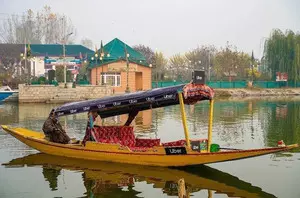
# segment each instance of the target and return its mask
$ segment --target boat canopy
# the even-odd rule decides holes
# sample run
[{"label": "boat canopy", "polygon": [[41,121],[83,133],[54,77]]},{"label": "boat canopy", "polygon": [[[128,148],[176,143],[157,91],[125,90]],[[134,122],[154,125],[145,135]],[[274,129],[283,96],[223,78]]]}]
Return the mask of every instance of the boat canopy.
[{"label": "boat canopy", "polygon": [[194,104],[199,101],[204,100],[209,100],[213,99],[214,95],[214,90],[208,86],[204,84],[198,84],[190,83],[188,84],[184,84],[162,88],[156,88],[151,90],[145,91],[141,91],[133,93],[128,93],[123,95],[113,96],[104,97],[99,99],[90,100],[75,102],[65,104],[54,109],[53,110],[57,116],[62,116],[81,113],[91,111],[97,111],[101,118],[104,118],[123,114],[127,114],[136,111],[141,111],[153,108],[156,108],[179,104],[178,92],[182,92],[184,97],[184,104]]}]

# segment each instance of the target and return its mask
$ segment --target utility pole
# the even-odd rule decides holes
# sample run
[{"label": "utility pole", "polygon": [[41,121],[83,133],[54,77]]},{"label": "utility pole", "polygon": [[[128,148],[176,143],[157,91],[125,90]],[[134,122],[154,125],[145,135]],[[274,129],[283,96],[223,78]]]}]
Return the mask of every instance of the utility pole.
[{"label": "utility pole", "polygon": [[127,52],[126,45],[124,46],[125,52],[126,63],[127,69],[127,83],[125,92],[128,93],[130,92],[129,85],[129,59],[128,61],[129,54]]},{"label": "utility pole", "polygon": [[252,50],[251,64],[252,66],[252,83],[254,80],[254,55]]},{"label": "utility pole", "polygon": [[208,81],[210,81],[210,74],[211,76],[210,72],[210,68],[211,70],[210,65],[210,50],[208,53]]},{"label": "utility pole", "polygon": [[63,55],[64,69],[64,88],[67,88],[66,77],[66,70],[65,55],[65,40],[64,38],[63,45]]}]

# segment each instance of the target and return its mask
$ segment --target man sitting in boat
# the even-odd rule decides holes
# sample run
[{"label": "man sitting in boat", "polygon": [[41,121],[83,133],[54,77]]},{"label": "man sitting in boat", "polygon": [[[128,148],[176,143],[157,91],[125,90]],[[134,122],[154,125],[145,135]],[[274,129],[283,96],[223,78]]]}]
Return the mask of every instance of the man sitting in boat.
[{"label": "man sitting in boat", "polygon": [[93,131],[94,127],[100,127],[102,125],[102,121],[100,116],[99,115],[97,111],[89,111],[88,114],[88,120],[86,130],[86,132],[82,142],[84,146],[86,141],[95,141],[95,137],[93,137],[94,135]]},{"label": "man sitting in boat", "polygon": [[43,131],[47,140],[52,142],[64,144],[72,143],[71,139],[70,138],[62,127],[55,115],[54,111],[52,110],[49,116],[45,122],[43,126]]}]

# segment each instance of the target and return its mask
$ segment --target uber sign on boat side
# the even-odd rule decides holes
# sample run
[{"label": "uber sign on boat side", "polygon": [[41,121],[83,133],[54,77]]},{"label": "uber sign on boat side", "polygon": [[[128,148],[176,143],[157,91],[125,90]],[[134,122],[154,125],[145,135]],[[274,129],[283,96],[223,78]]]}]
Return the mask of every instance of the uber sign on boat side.
[{"label": "uber sign on boat side", "polygon": [[187,154],[186,149],[185,147],[172,147],[168,148],[165,148],[166,154],[169,155],[183,155]]}]

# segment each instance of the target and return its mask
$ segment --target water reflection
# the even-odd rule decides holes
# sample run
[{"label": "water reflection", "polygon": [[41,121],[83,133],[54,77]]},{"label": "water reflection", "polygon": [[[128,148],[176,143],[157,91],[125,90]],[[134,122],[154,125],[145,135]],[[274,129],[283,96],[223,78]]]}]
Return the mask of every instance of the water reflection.
[{"label": "water reflection", "polygon": [[[210,196],[206,189],[212,190],[215,196],[215,190],[226,196],[245,197],[275,197],[260,189],[231,175],[205,166],[183,169],[176,169],[154,168],[103,163],[87,164],[83,162],[66,161],[48,156],[44,157],[40,154],[36,157],[28,155],[36,152],[0,129],[0,148],[1,154],[0,163],[7,162],[17,157],[30,156],[13,160],[5,167],[11,167],[15,164],[34,166],[35,178],[40,177],[46,182],[48,193],[56,197],[62,193],[61,183],[65,170],[71,171],[68,177],[72,182],[78,175],[81,188],[80,195],[65,197],[102,197],[111,197],[115,194],[123,194],[119,197],[153,197],[152,193],[156,193],[153,188],[166,195],[177,195],[177,181],[181,178],[185,179],[188,191],[196,197]],[[278,140],[282,140],[287,144],[296,143],[300,144],[300,97],[291,99],[244,99],[216,100],[214,111],[213,142],[225,147],[242,148],[250,148],[270,146],[275,146]],[[288,194],[290,198],[300,194],[297,185],[299,179],[299,154],[287,152],[267,156],[220,165],[214,164],[216,168],[238,175],[248,181],[254,181],[259,186],[281,197],[285,197],[286,192],[279,189],[272,182],[275,174],[292,189]],[[179,107],[175,106],[141,112],[134,123],[136,136],[160,137],[162,142],[176,140],[184,138]],[[57,105],[51,104],[0,104],[0,124],[18,126],[40,131],[44,121],[51,109]],[[186,106],[186,111],[191,138],[203,138],[207,136],[208,114],[208,102],[203,102],[193,106]],[[87,119],[86,113],[61,117],[60,120],[70,136],[79,138],[83,137]],[[33,175],[27,174],[28,169],[19,167],[19,172],[10,171],[1,165],[0,187],[8,188],[15,185],[16,181],[8,181],[21,176],[26,180]],[[105,125],[114,124],[123,124],[127,118],[126,114],[103,120]],[[256,167],[257,175],[244,171],[245,167],[249,169]],[[265,183],[260,183],[260,174],[264,174]],[[30,191],[26,186],[22,185],[24,193]],[[13,191],[23,192],[17,186]],[[36,186],[41,189],[44,184],[40,183]],[[10,191],[6,189],[5,193],[9,196]],[[3,195],[0,189],[0,198]],[[73,188],[70,193],[75,193]],[[300,152],[299,149],[292,152]]]},{"label": "water reflection", "polygon": [[137,191],[135,187],[137,183],[145,182],[148,184],[153,184],[153,188],[161,189],[161,192],[169,196],[178,196],[177,183],[179,179],[184,178],[187,192],[191,194],[204,190],[210,190],[215,191],[219,194],[224,194],[230,197],[262,197],[266,198],[275,196],[269,193],[265,192],[260,188],[241,180],[236,177],[218,170],[205,166],[197,166],[177,168],[150,167],[103,162],[99,162],[64,158],[39,153],[23,157],[14,159],[7,163],[3,164],[6,168],[28,166],[42,166],[44,179],[49,182],[50,190],[57,190],[58,177],[62,169],[82,172],[83,185],[87,191],[82,194],[86,197],[120,197],[138,197],[141,192]]}]

